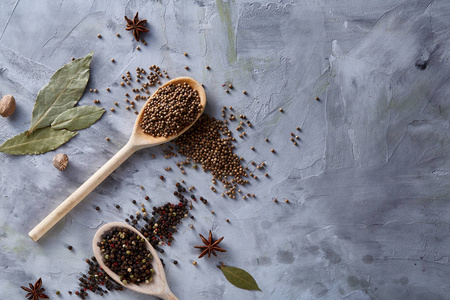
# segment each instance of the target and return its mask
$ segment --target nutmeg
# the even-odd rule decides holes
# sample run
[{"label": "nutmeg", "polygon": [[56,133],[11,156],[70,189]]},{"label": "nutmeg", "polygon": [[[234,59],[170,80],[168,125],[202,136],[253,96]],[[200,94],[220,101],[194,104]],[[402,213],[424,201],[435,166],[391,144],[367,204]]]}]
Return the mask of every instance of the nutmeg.
[{"label": "nutmeg", "polygon": [[55,155],[55,156],[53,159],[53,163],[54,167],[62,171],[67,167],[68,163],[68,156],[65,154],[60,153],[60,154]]},{"label": "nutmeg", "polygon": [[12,95],[5,95],[0,101],[0,115],[3,117],[7,117],[11,116],[14,112],[16,108],[15,99]]}]

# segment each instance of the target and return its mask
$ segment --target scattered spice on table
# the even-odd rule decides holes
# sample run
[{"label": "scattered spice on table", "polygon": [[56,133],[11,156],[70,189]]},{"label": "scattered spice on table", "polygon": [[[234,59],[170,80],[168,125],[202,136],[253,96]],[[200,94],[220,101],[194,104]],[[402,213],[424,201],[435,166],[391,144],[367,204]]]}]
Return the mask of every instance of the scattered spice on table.
[{"label": "scattered spice on table", "polygon": [[203,246],[194,246],[194,248],[197,248],[202,250],[202,252],[199,256],[198,258],[202,258],[204,255],[208,254],[208,258],[210,257],[211,253],[215,256],[217,256],[216,251],[224,252],[228,252],[226,250],[219,247],[218,245],[224,238],[225,237],[221,237],[220,239],[214,241],[212,237],[212,233],[210,229],[209,233],[209,237],[207,241],[200,233],[199,235],[205,245]]},{"label": "scattered spice on table", "polygon": [[21,286],[22,289],[28,292],[28,294],[24,297],[26,297],[30,300],[49,299],[49,297],[44,293],[46,289],[42,288],[42,280],[43,279],[39,278],[34,285],[30,283],[29,284],[29,288],[24,286]]},{"label": "scattered spice on table", "polygon": [[147,22],[147,20],[145,19],[139,20],[138,13],[137,11],[132,21],[125,16],[124,17],[127,23],[126,30],[132,30],[134,36],[137,42],[138,41],[140,40],[140,34],[144,32],[148,32],[149,30],[144,26]]}]

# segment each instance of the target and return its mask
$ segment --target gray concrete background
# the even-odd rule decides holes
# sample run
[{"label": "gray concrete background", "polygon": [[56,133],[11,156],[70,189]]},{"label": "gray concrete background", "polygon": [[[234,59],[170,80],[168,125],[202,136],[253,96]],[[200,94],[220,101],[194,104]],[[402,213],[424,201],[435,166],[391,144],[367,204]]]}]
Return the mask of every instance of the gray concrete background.
[{"label": "gray concrete background", "polygon": [[[174,200],[172,184],[183,179],[210,201],[209,207],[197,204],[192,212],[197,221],[187,220],[182,224],[174,242],[161,257],[166,261],[179,260],[179,265],[167,264],[167,277],[174,293],[184,299],[449,299],[450,276],[449,149],[450,3],[446,1],[354,0],[326,1],[125,1],[53,1],[9,0],[0,2],[0,94],[14,94],[18,108],[12,118],[0,119],[0,143],[29,128],[32,109],[37,93],[55,71],[74,57],[81,57],[94,50],[89,87],[100,89],[98,95],[86,92],[79,105],[92,104],[93,99],[100,99],[107,112],[97,124],[85,130],[57,151],[69,154],[70,166],[62,173],[52,166],[53,152],[35,156],[13,156],[0,153],[0,287],[2,298],[21,299],[25,293],[18,287],[41,277],[50,296],[60,289],[64,299],[70,299],[66,291],[76,288],[78,273],[86,271],[85,258],[92,255],[91,240],[97,228],[106,222],[121,221],[136,210],[130,199],[141,201],[148,193],[154,205]],[[164,160],[161,147],[141,151],[135,154],[38,243],[31,242],[27,233],[125,144],[136,116],[124,109],[124,89],[118,86],[122,73],[157,63],[173,77],[189,75],[205,84],[208,98],[207,113],[219,117],[221,105],[233,106],[237,114],[246,114],[254,126],[246,131],[249,136],[237,143],[236,151],[251,168],[250,161],[266,162],[269,179],[262,176],[245,190],[257,194],[257,199],[243,200],[223,199],[209,189],[211,175],[188,168],[186,177],[176,170],[167,175],[163,167],[175,167],[176,159]],[[245,269],[253,275],[263,292],[248,292],[231,286],[215,266],[220,261]],[[216,237],[225,236],[222,246],[229,251],[211,259],[197,259],[198,233],[206,234],[210,228]],[[149,21],[150,32],[143,36],[149,43],[138,52],[131,33],[125,30],[124,14],[130,17],[137,11]],[[149,299],[127,290],[104,299]],[[298,148],[292,145],[289,134],[297,125],[303,129]],[[223,82],[232,82],[235,88],[229,95],[224,92]],[[108,111],[114,101],[121,103],[116,113]],[[290,200],[290,204],[272,202],[273,197]],[[415,66],[417,61],[425,61],[427,65],[423,71]],[[157,179],[162,173],[168,178],[164,183]],[[66,247],[70,244],[75,248],[71,253]]]}]

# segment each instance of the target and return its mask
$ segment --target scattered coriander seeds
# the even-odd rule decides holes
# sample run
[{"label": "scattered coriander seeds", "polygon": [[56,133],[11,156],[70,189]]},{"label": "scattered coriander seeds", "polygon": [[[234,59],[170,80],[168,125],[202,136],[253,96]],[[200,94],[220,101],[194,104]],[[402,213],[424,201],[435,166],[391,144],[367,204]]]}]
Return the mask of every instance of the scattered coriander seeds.
[{"label": "scattered coriander seeds", "polygon": [[273,202],[277,202],[279,201],[275,198],[274,200],[273,198]]},{"label": "scattered coriander seeds", "polygon": [[227,93],[229,93],[229,90],[227,89],[224,91]]},{"label": "scattered coriander seeds", "polygon": [[227,224],[229,221],[229,219],[226,219]]},{"label": "scattered coriander seeds", "polygon": [[99,91],[96,89],[94,89],[94,93],[97,93]]},{"label": "scattered coriander seeds", "polygon": [[89,89],[90,92],[93,92],[93,89]]},{"label": "scattered coriander seeds", "polygon": [[300,131],[301,130],[300,127],[296,127],[296,130]]},{"label": "scattered coriander seeds", "polygon": [[76,58],[72,57],[71,60],[74,61],[75,59]]},{"label": "scattered coriander seeds", "polygon": [[120,209],[120,205],[116,205],[116,207],[115,205],[116,209]]},{"label": "scattered coriander seeds", "polygon": [[184,56],[188,56],[189,55],[185,52],[184,51]]},{"label": "scattered coriander seeds", "polygon": [[244,90],[243,93],[245,95],[247,95],[247,91]]},{"label": "scattered coriander seeds", "polygon": [[111,62],[114,63],[115,61],[114,57],[112,60],[111,58]]},{"label": "scattered coriander seeds", "polygon": [[285,203],[289,203],[289,200],[287,199],[285,199]]},{"label": "scattered coriander seeds", "polygon": [[187,66],[183,67],[187,70],[189,70],[189,67]]},{"label": "scattered coriander seeds", "polygon": [[269,139],[267,138],[264,140],[267,142],[269,142]]},{"label": "scattered coriander seeds", "polygon": [[193,265],[197,265],[197,262],[195,261],[192,262]]},{"label": "scattered coriander seeds", "polygon": [[100,207],[96,206],[95,208],[98,212],[100,209]]},{"label": "scattered coriander seeds", "polygon": [[139,52],[140,48],[139,45],[138,47],[137,45],[136,50],[138,50]]},{"label": "scattered coriander seeds", "polygon": [[109,93],[110,89],[109,87],[105,89],[107,90],[105,91],[108,91]]},{"label": "scattered coriander seeds", "polygon": [[233,85],[231,84],[230,84],[227,86],[231,89],[233,89]]},{"label": "scattered coriander seeds", "polygon": [[104,138],[107,140],[105,141],[110,141],[109,137]]},{"label": "scattered coriander seeds", "polygon": [[206,69],[209,70],[210,68],[209,64],[208,66],[207,64]]},{"label": "scattered coriander seeds", "polygon": [[276,151],[273,149],[269,150],[273,153]]},{"label": "scattered coriander seeds", "polygon": [[97,37],[100,38],[102,37],[101,34],[98,34]]},{"label": "scattered coriander seeds", "polygon": [[279,108],[279,111],[281,112],[285,111],[281,108]]},{"label": "scattered coriander seeds", "polygon": [[319,97],[318,98],[316,95],[315,100],[319,101],[320,100]]},{"label": "scattered coriander seeds", "polygon": [[68,247],[68,250],[72,250],[73,248],[70,244]]},{"label": "scattered coriander seeds", "polygon": [[112,112],[115,112],[115,109],[114,108],[110,108],[111,113]]},{"label": "scattered coriander seeds", "polygon": [[120,34],[118,33],[115,34],[117,35],[115,36],[120,37]]}]

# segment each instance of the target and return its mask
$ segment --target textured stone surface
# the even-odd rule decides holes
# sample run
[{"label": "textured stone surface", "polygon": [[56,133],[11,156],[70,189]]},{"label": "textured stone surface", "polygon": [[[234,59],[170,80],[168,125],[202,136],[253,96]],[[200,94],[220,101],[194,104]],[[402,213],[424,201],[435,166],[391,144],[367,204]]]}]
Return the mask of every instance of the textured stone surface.
[{"label": "textured stone surface", "polygon": [[[0,120],[0,142],[28,129],[35,96],[57,68],[95,49],[89,87],[100,89],[98,95],[87,92],[79,104],[92,104],[93,99],[100,99],[107,112],[97,124],[85,130],[56,152],[69,154],[70,166],[62,173],[52,166],[53,152],[36,156],[12,156],[0,153],[0,289],[4,298],[18,299],[25,294],[18,287],[41,277],[50,295],[59,289],[67,300],[67,291],[76,288],[78,273],[86,271],[85,258],[92,255],[91,240],[97,228],[106,222],[121,221],[136,210],[130,199],[142,200],[147,193],[153,205],[174,201],[173,184],[183,179],[197,187],[197,193],[209,199],[209,207],[197,204],[192,212],[196,221],[187,220],[181,225],[175,241],[161,256],[167,263],[167,277],[174,293],[183,299],[445,299],[448,294],[450,240],[448,234],[450,219],[449,187],[450,171],[449,148],[450,5],[448,1],[352,0],[330,1],[172,1],[23,1],[0,2],[0,94],[14,94],[18,108],[12,117]],[[188,168],[186,177],[176,170],[168,174],[163,169],[180,159],[164,160],[161,147],[140,151],[131,157],[38,243],[31,242],[27,233],[125,144],[133,126],[135,115],[124,109],[125,89],[118,86],[122,72],[151,64],[160,65],[173,76],[191,76],[205,84],[208,98],[207,113],[219,117],[222,105],[234,106],[236,114],[246,114],[254,126],[236,146],[236,153],[246,158],[245,166],[252,160],[266,161],[269,178],[262,176],[247,189],[258,197],[248,200],[223,199],[209,189],[211,175]],[[255,277],[263,292],[248,292],[231,286],[215,266],[219,261],[246,269]],[[211,259],[197,259],[198,233],[206,233],[211,228],[215,236],[226,236],[221,245],[229,251]],[[136,11],[149,20],[150,32],[144,36],[149,43],[138,51],[132,35],[124,30],[123,15],[133,16]],[[145,299],[149,298],[129,291],[109,295],[108,299]],[[301,126],[299,147],[294,147],[289,140],[296,126]],[[235,87],[229,95],[224,92],[223,82],[232,82]],[[115,114],[108,111],[114,101],[121,103]],[[162,173],[168,178],[163,183],[158,178]],[[281,200],[277,205],[272,202],[273,196]],[[177,267],[169,262],[179,260]]]}]

